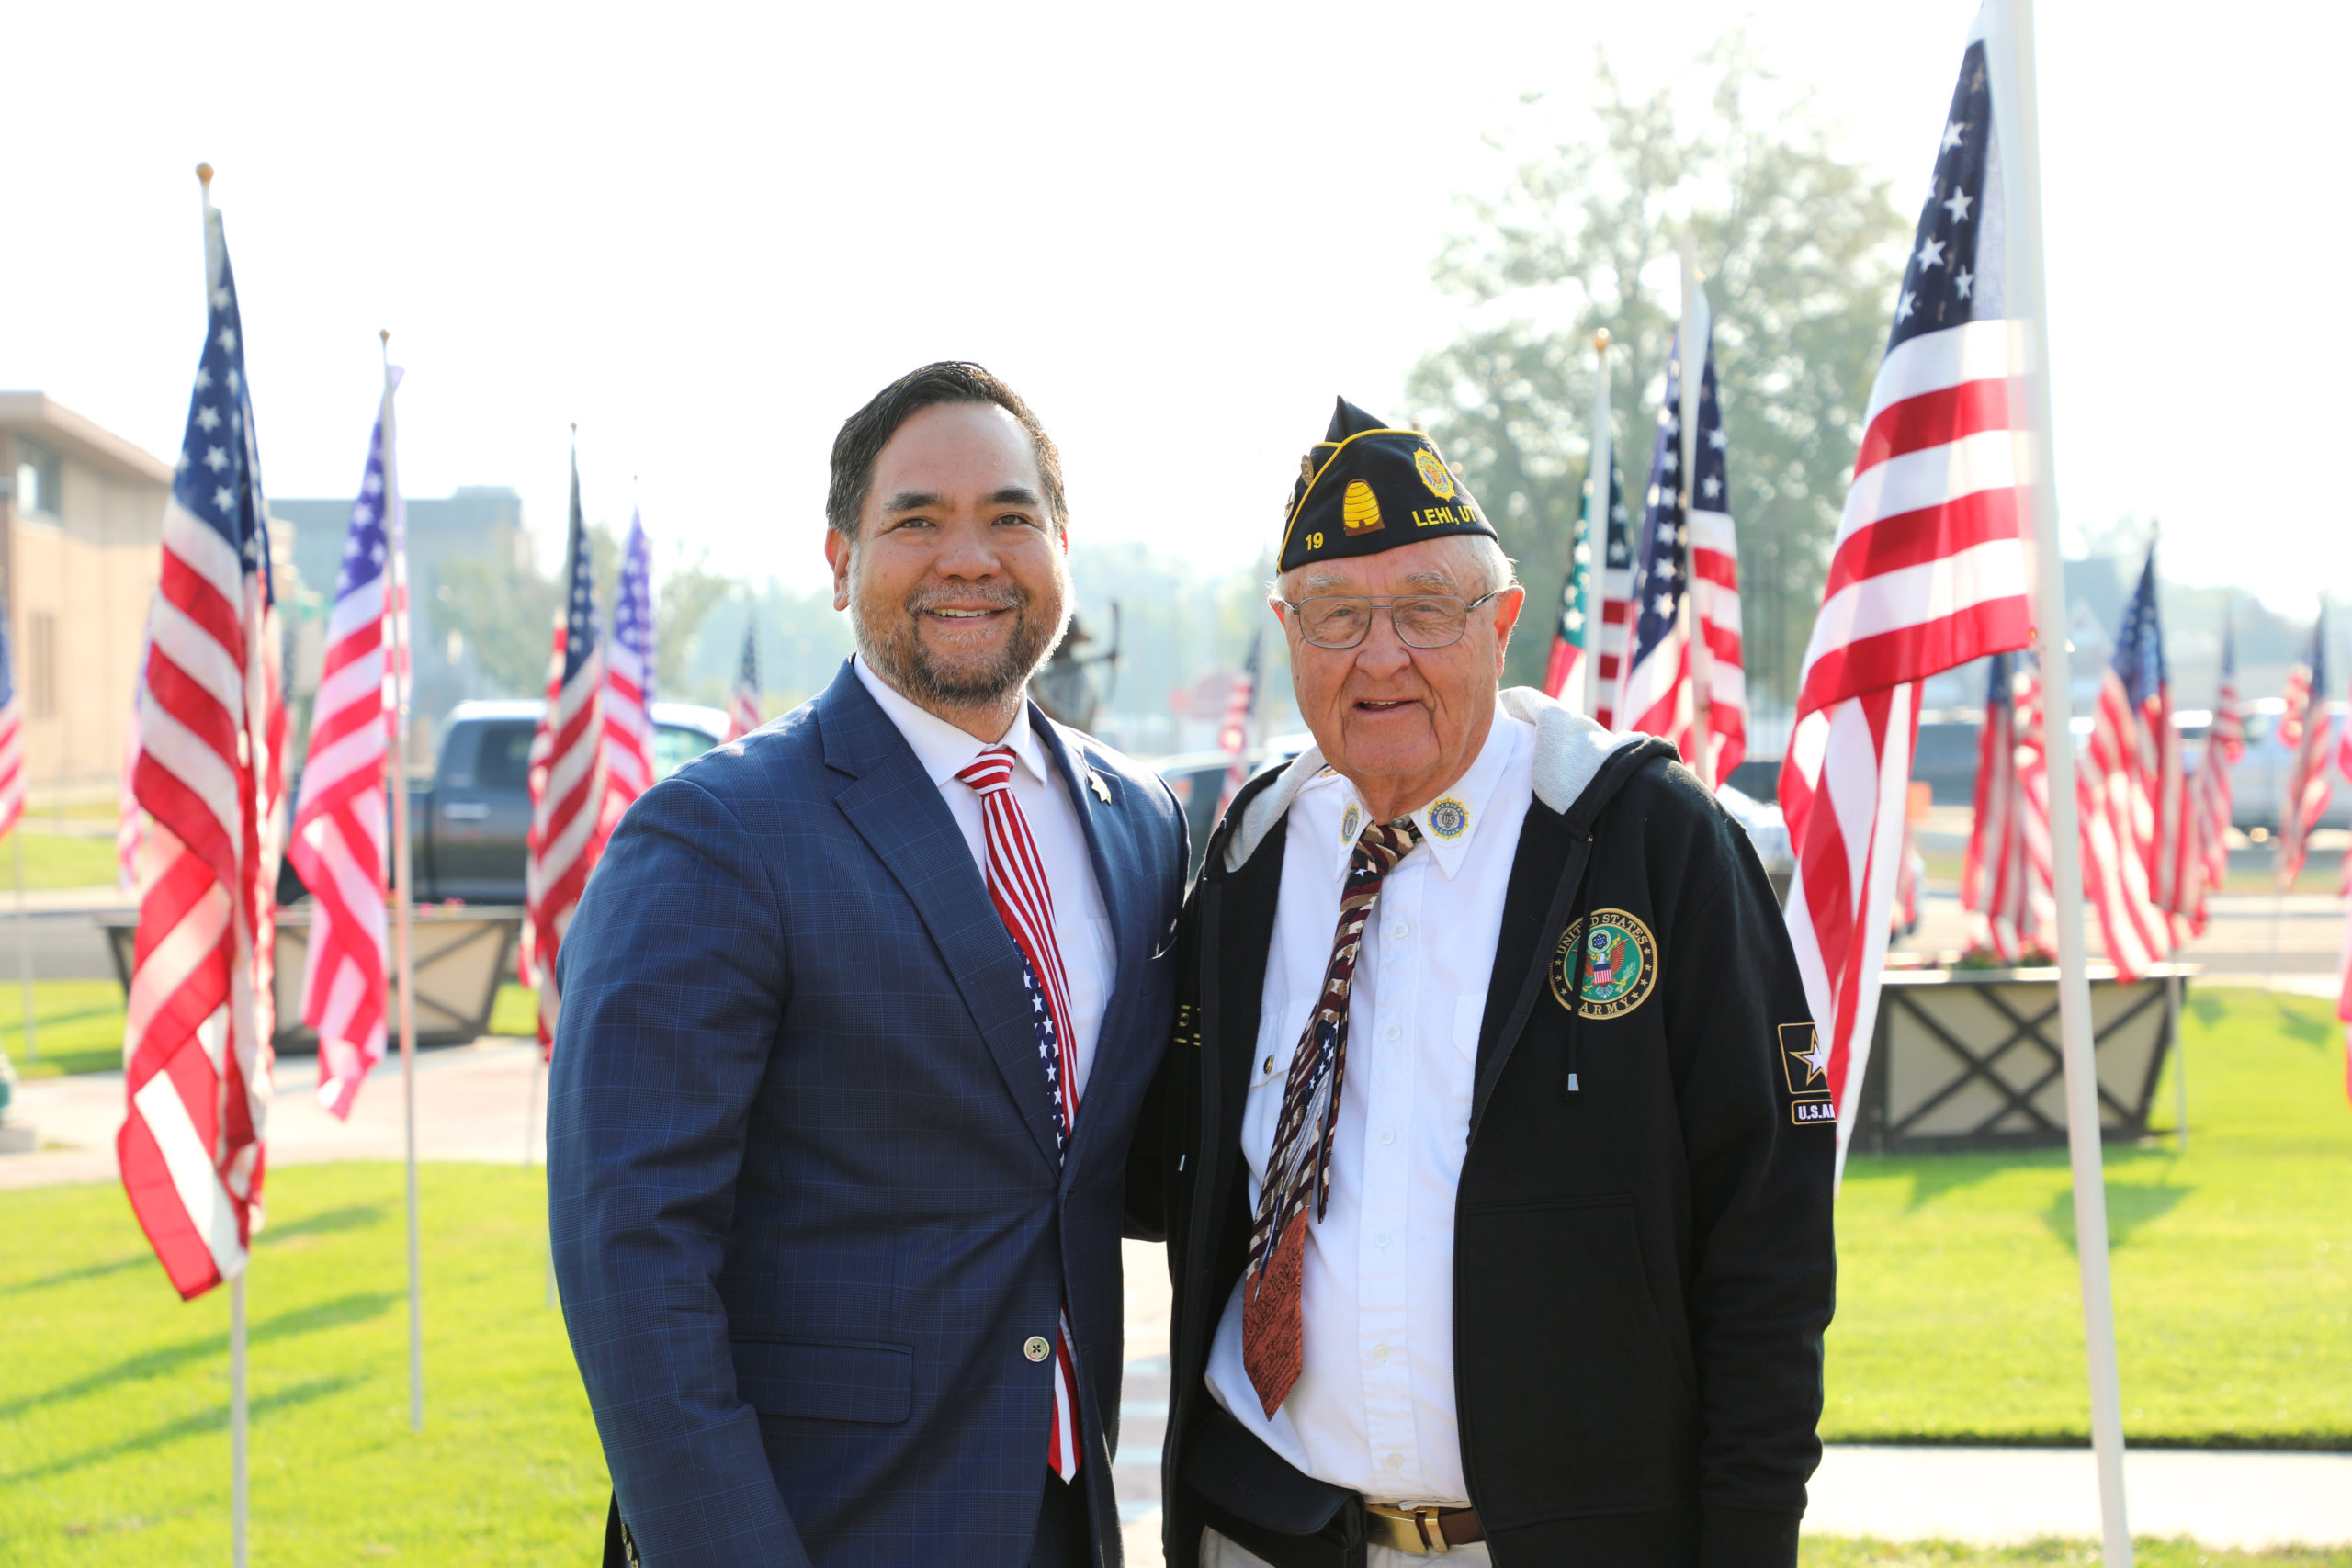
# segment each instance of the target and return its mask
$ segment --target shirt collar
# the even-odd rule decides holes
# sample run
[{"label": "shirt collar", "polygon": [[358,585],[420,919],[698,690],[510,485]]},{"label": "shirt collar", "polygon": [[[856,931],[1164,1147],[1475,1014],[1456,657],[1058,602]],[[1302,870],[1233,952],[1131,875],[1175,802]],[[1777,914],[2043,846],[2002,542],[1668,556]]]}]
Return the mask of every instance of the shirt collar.
[{"label": "shirt collar", "polygon": [[1005,735],[997,742],[985,742],[922,707],[887,683],[860,655],[853,658],[858,678],[902,735],[922,767],[935,785],[944,785],[992,744],[1011,748],[1017,763],[1041,783],[1049,778],[1044,751],[1031,726],[1024,699]]},{"label": "shirt collar", "polygon": [[[1465,773],[1429,803],[1410,815],[1442,874],[1450,881],[1457,874],[1519,749],[1532,734],[1532,727],[1498,708],[1483,747]],[[1334,788],[1343,791],[1333,863],[1333,881],[1343,882],[1355,842],[1369,820],[1354,784],[1329,767],[1300,792]]]}]

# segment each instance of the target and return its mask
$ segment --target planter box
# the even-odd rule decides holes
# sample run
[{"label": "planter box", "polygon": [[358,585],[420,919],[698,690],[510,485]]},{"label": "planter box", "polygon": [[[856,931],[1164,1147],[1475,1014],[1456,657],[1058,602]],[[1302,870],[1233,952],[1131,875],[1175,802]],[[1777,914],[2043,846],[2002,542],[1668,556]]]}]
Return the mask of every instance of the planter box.
[{"label": "planter box", "polygon": [[[419,1045],[467,1044],[485,1033],[499,984],[510,976],[523,910],[504,906],[421,906],[413,911],[412,927],[416,988],[414,1023]],[[277,911],[275,991],[277,1023],[272,1044],[277,1051],[316,1051],[316,1032],[300,1021],[300,993],[312,910],[307,903]],[[96,917],[107,935],[119,977],[128,994],[138,917],[127,913]],[[393,1052],[398,1049],[398,985],[389,987],[388,1043]]]},{"label": "planter box", "polygon": [[[2066,1119],[2056,969],[1896,970],[1886,973],[1851,1146],[1857,1153],[1910,1153],[2065,1146]],[[2174,1011],[2165,992],[2199,971],[2198,965],[2159,964],[2136,982],[2118,984],[2111,966],[2092,967],[2090,989],[2102,1137],[2124,1141],[2146,1135],[2148,1113],[2172,1040]]]}]

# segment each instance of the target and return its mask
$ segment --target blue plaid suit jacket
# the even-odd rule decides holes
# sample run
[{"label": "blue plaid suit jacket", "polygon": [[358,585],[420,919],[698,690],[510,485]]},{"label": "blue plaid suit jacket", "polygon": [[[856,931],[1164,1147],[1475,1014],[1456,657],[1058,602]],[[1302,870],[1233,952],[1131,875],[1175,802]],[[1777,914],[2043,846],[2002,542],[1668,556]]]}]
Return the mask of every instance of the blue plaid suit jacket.
[{"label": "blue plaid suit jacket", "polygon": [[631,807],[589,885],[560,953],[563,1009],[551,1066],[548,1164],[553,1253],[567,1322],[624,1516],[649,1565],[1023,1565],[1037,1520],[1051,1409],[1050,1368],[1023,1354],[1031,1336],[1052,1338],[1066,1293],[1080,1389],[1085,1484],[1102,1563],[1121,1561],[1112,1472],[1122,1362],[1121,1195],[1125,1150],[1170,1029],[1172,935],[1186,863],[1183,818],[1159,778],[1030,710],[1079,809],[1114,935],[1116,973],[1068,1161],[1057,1170],[1050,1105],[1018,955],[955,820],[899,734],[846,665],[825,693],[785,717],[681,769]]}]

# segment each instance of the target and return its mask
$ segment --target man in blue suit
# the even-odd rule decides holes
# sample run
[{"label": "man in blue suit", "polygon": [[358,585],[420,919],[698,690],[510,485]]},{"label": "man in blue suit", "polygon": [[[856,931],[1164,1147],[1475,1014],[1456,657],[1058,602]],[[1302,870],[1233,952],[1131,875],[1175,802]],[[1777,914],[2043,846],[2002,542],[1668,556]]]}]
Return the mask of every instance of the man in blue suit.
[{"label": "man in blue suit", "polygon": [[1057,454],[1023,400],[979,367],[943,363],[896,381],[846,423],[833,447],[826,549],[859,649],[820,696],[657,784],[622,820],[564,938],[549,1105],[550,1224],[567,1323],[616,1486],[609,1554],[663,1568],[726,1564],[1097,1568],[1122,1561],[1112,1474],[1122,1361],[1123,1168],[1139,1107],[1170,1030],[1172,931],[1187,863],[1182,816],[1159,779],[1030,705],[1025,684],[1067,626],[1066,513]]}]

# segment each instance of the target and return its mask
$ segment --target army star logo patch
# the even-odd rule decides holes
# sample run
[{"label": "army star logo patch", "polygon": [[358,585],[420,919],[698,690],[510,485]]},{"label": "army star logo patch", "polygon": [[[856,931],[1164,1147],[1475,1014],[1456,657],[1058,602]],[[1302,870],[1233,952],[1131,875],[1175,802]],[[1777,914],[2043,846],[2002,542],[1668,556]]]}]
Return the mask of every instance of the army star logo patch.
[{"label": "army star logo patch", "polygon": [[1776,1026],[1785,1078],[1792,1098],[1791,1113],[1792,1124],[1835,1124],[1836,1113],[1826,1073],[1829,1052],[1812,1023],[1786,1023]]},{"label": "army star logo patch", "polygon": [[[1565,1008],[1574,1006],[1581,1017],[1598,1020],[1616,1018],[1637,1009],[1653,991],[1660,969],[1656,945],[1648,928],[1630,912],[1605,908],[1571,925],[1563,935],[1553,960],[1549,979],[1555,1000]],[[1571,980],[1571,965],[1581,971],[1580,982]]]}]

